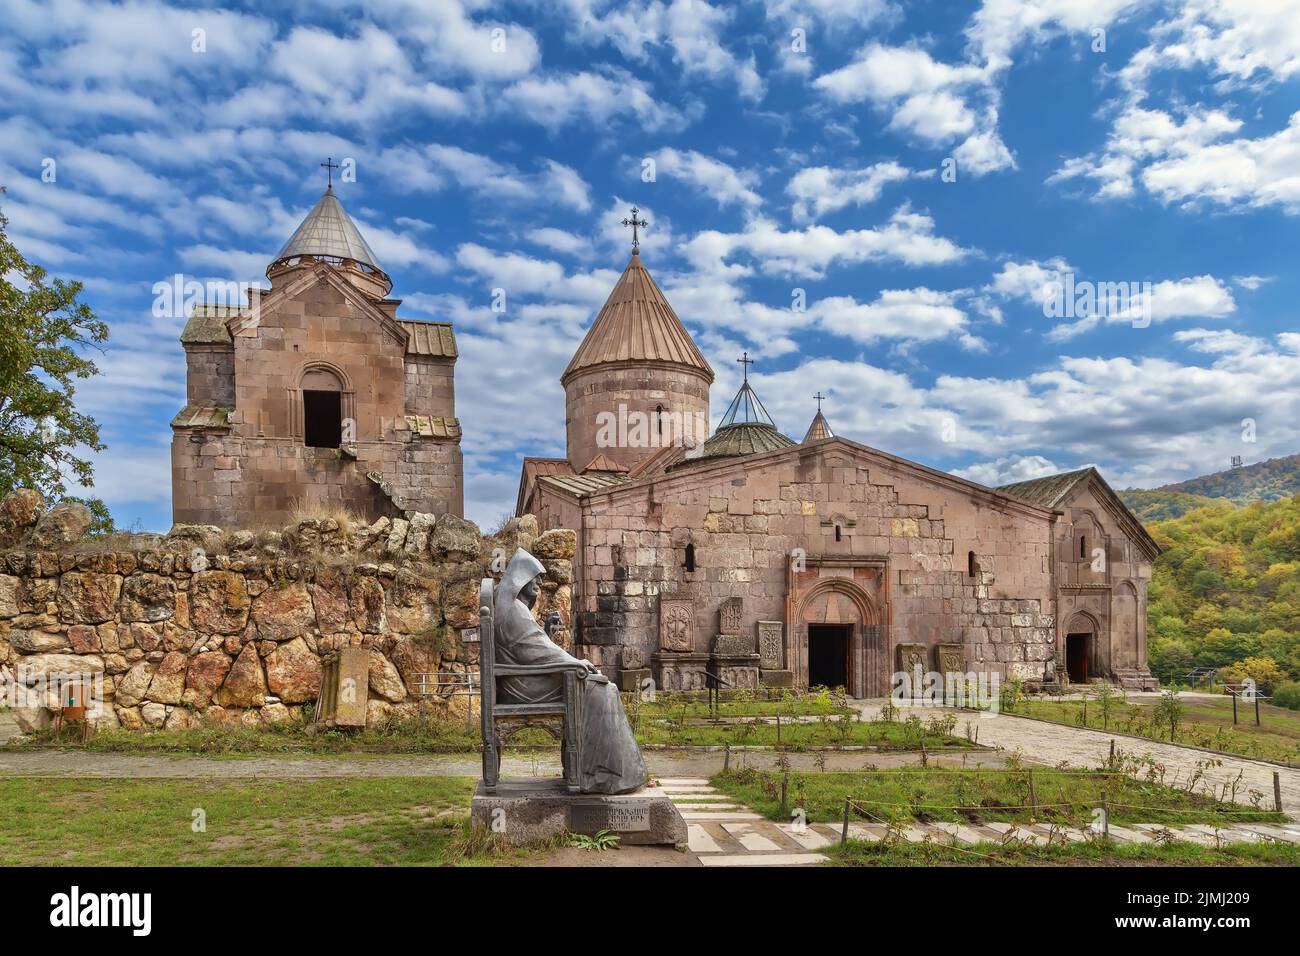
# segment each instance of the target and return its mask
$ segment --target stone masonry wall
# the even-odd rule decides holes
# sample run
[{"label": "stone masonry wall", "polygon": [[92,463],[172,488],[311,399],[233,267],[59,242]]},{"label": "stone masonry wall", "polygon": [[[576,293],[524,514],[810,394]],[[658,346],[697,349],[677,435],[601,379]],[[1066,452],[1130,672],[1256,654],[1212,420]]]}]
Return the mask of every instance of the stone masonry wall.
[{"label": "stone masonry wall", "polygon": [[[85,538],[91,517],[82,505],[64,504],[49,510],[34,492],[16,492],[0,504],[0,684],[39,685],[39,679],[81,674],[102,676],[104,704],[97,723],[134,729],[312,720],[325,657],[348,645],[370,648],[368,722],[416,714],[417,673],[477,671],[477,644],[469,638],[478,624],[477,589],[481,577],[520,546],[541,558],[548,571],[535,612],[541,622],[551,610],[559,611],[566,629],[555,639],[567,645],[574,534],[561,528],[539,535],[533,518],[514,519],[496,537],[483,537],[473,523],[451,515],[415,515],[411,520],[383,518],[355,532],[330,519],[309,519],[277,532],[225,531],[215,526],[177,525],[169,534]],[[49,721],[50,708],[27,699],[16,713],[25,730]],[[436,712],[464,714],[465,698],[431,700]]]}]

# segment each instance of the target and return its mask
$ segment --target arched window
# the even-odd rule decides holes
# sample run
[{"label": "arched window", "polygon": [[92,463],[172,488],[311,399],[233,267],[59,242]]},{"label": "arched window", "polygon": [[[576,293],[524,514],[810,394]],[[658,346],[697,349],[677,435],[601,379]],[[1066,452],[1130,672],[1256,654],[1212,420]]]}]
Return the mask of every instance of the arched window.
[{"label": "arched window", "polygon": [[686,572],[694,572],[696,568],[695,565],[695,547],[693,543],[688,543],[685,548],[685,557],[683,566]]},{"label": "arched window", "polygon": [[657,436],[661,441],[663,437],[663,405],[657,405],[655,411],[655,416]]},{"label": "arched window", "polygon": [[841,524],[836,523],[834,527],[834,537],[836,542],[840,542],[842,538]]},{"label": "arched window", "polygon": [[343,411],[342,407],[343,387],[338,377],[328,369],[316,368],[309,370],[302,378],[303,438],[305,446],[319,448],[339,448],[341,444]]},{"label": "arched window", "polygon": [[1087,555],[1086,540],[1086,536],[1081,535],[1079,539],[1079,556],[1081,560],[1086,559]]},{"label": "arched window", "polygon": [[968,576],[972,578],[976,577],[976,559],[975,552],[972,550],[968,552]]}]

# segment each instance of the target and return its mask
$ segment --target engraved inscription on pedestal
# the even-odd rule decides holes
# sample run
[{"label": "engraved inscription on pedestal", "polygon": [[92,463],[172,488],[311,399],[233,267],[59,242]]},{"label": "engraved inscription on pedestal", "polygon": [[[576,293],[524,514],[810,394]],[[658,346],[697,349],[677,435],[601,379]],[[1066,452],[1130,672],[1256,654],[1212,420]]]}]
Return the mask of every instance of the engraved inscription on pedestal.
[{"label": "engraved inscription on pedestal", "polygon": [[758,621],[756,625],[757,629],[758,649],[760,657],[760,667],[765,670],[781,670],[783,665],[783,638],[784,624],[779,621]]},{"label": "engraved inscription on pedestal", "polygon": [[660,646],[663,651],[689,652],[694,650],[693,626],[694,614],[692,602],[688,599],[676,598],[665,595],[660,597]]},{"label": "engraved inscription on pedestal", "polygon": [[741,628],[743,612],[743,600],[737,596],[723,601],[719,611],[719,634],[736,635],[741,633]]},{"label": "engraved inscription on pedestal", "polygon": [[608,802],[576,803],[570,807],[570,829],[574,832],[591,835],[603,830],[619,833],[646,831],[650,830],[650,802],[645,800],[612,800]]}]

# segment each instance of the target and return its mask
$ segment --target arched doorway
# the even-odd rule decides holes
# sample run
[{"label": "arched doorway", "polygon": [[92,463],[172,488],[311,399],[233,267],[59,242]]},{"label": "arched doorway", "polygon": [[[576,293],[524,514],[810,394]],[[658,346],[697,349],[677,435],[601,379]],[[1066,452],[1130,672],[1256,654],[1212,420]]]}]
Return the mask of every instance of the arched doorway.
[{"label": "arched doorway", "polygon": [[844,578],[823,578],[801,595],[797,606],[793,638],[799,651],[798,680],[802,686],[843,687],[850,696],[863,697],[879,693],[880,671],[882,657],[879,618],[871,596],[852,580]]},{"label": "arched doorway", "polygon": [[1087,684],[1094,676],[1094,666],[1097,636],[1099,631],[1096,621],[1088,614],[1079,612],[1069,619],[1065,639],[1065,654],[1066,676],[1070,683]]}]

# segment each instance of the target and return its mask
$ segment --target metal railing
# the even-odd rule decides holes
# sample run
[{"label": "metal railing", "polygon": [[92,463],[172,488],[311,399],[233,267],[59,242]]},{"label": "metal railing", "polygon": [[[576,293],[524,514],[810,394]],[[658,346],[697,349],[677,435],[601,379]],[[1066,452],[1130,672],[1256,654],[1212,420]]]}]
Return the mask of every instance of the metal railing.
[{"label": "metal railing", "polygon": [[466,732],[472,735],[474,728],[474,697],[482,698],[478,672],[456,672],[440,671],[416,673],[414,683],[418,706],[418,717],[421,723],[428,724],[432,722],[434,701],[447,701],[455,697],[467,697]]}]

